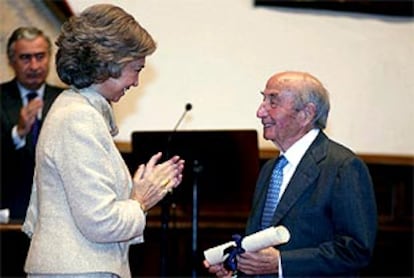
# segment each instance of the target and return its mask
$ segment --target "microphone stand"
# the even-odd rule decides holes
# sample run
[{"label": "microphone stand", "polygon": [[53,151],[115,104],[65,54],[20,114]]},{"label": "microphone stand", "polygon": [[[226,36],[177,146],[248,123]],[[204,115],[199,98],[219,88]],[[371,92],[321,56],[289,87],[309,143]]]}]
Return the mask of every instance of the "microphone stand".
[{"label": "microphone stand", "polygon": [[[160,277],[167,277],[168,263],[167,259],[168,257],[168,238],[169,226],[168,228],[169,223],[170,209],[172,201],[172,193],[168,193],[161,202],[161,255],[160,253],[161,260],[160,265],[161,270]],[[170,135],[168,136],[166,149],[165,152],[165,160],[169,160],[169,150],[171,141],[173,136],[177,130],[178,127],[184,118],[188,111],[192,110],[192,106],[190,103],[186,103],[185,110],[179,119]]]},{"label": "microphone stand", "polygon": [[198,251],[197,253],[198,245],[198,211],[199,213],[198,206],[199,208],[198,199],[198,186],[199,174],[203,171],[203,167],[198,160],[194,160],[193,168],[192,168],[194,176],[192,200],[192,277],[195,278],[197,277],[197,273],[198,257]]},{"label": "microphone stand", "polygon": [[166,197],[161,201],[161,257],[161,267],[160,265],[161,271],[161,277],[167,277],[167,272],[168,266],[167,262],[168,252],[168,233],[169,229],[168,225],[169,221],[169,211],[171,203],[171,198],[170,193],[167,193]]}]

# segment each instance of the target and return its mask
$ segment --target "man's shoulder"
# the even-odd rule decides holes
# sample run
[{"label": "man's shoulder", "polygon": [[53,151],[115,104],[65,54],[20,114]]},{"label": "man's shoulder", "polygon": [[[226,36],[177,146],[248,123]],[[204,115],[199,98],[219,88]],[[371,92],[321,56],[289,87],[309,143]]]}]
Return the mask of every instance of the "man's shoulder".
[{"label": "man's shoulder", "polygon": [[0,94],[2,101],[2,102],[6,102],[9,100],[20,98],[20,93],[19,93],[16,81],[14,79],[9,81],[1,83],[0,84]]},{"label": "man's shoulder", "polygon": [[329,164],[334,165],[343,165],[344,163],[355,162],[359,163],[363,163],[362,161],[351,147],[350,147],[339,141],[328,139],[327,141],[326,158],[328,162],[329,160]]},{"label": "man's shoulder", "polygon": [[314,157],[315,161],[319,161],[324,159],[328,159],[330,161],[341,161],[356,157],[356,155],[353,150],[349,147],[338,141],[332,139],[322,132],[320,133],[310,147],[307,152],[309,154]]},{"label": "man's shoulder", "polygon": [[9,88],[13,88],[17,87],[17,84],[15,79],[11,79],[13,80],[5,81],[1,83],[0,84],[1,91],[11,89]]},{"label": "man's shoulder", "polygon": [[61,92],[66,89],[64,88],[49,84],[46,83],[46,90],[48,93],[57,94],[61,93]]}]

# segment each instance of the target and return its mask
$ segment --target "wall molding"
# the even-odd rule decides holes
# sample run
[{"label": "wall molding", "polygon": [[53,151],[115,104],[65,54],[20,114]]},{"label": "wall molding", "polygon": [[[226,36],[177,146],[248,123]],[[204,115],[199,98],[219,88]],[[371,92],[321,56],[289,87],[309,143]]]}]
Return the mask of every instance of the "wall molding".
[{"label": "wall molding", "polygon": [[[400,155],[380,154],[376,154],[356,153],[365,163],[372,164],[398,165],[414,166],[414,156],[408,155]],[[259,149],[259,159],[270,159],[278,155],[278,150],[274,149]],[[130,142],[120,141],[114,141],[119,150],[123,153],[129,153],[133,150]]]}]

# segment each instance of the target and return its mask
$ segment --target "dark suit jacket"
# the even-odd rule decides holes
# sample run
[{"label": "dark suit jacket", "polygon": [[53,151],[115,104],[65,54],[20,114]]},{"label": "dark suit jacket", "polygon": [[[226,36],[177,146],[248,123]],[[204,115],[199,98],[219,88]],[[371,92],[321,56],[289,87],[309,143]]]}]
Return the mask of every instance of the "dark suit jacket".
[{"label": "dark suit jacket", "polygon": [[[23,219],[29,202],[33,176],[34,170],[34,149],[32,145],[30,133],[26,140],[26,145],[22,148],[16,151],[11,136],[11,131],[13,127],[18,122],[22,101],[18,87],[15,79],[0,85],[1,108],[1,185],[0,204],[1,208],[10,208],[10,217],[13,219]],[[44,105],[42,112],[42,119],[44,119],[49,109],[53,102],[62,90],[62,88],[46,85],[43,99]]]},{"label": "dark suit jacket", "polygon": [[[324,133],[320,133],[303,157],[277,207],[273,220],[273,226],[283,225],[290,231],[291,237],[288,243],[275,247],[280,250],[283,273],[284,277],[298,276],[302,277],[313,276],[356,276],[359,270],[368,264],[372,255],[377,229],[377,211],[372,182],[367,167],[356,155],[346,148],[330,140]],[[265,164],[260,173],[254,194],[252,211],[247,223],[246,234],[254,233],[260,229],[261,216],[271,173],[275,158]]]}]

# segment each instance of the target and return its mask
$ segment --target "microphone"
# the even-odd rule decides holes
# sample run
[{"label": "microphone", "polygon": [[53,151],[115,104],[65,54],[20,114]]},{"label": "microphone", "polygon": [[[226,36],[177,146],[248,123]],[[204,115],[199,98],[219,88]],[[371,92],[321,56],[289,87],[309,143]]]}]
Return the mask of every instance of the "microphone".
[{"label": "microphone", "polygon": [[169,158],[169,150],[170,144],[172,140],[173,135],[176,133],[177,129],[186,115],[188,111],[189,111],[192,109],[192,105],[191,103],[187,103],[185,106],[185,109],[183,113],[177,122],[171,133],[169,135],[167,139],[167,142],[165,154],[165,159],[168,160]]},{"label": "microphone", "polygon": [[172,132],[172,133],[176,132],[176,131],[178,127],[181,123],[186,114],[186,113],[192,109],[192,105],[191,103],[187,103],[185,106],[185,110],[176,124]]}]

